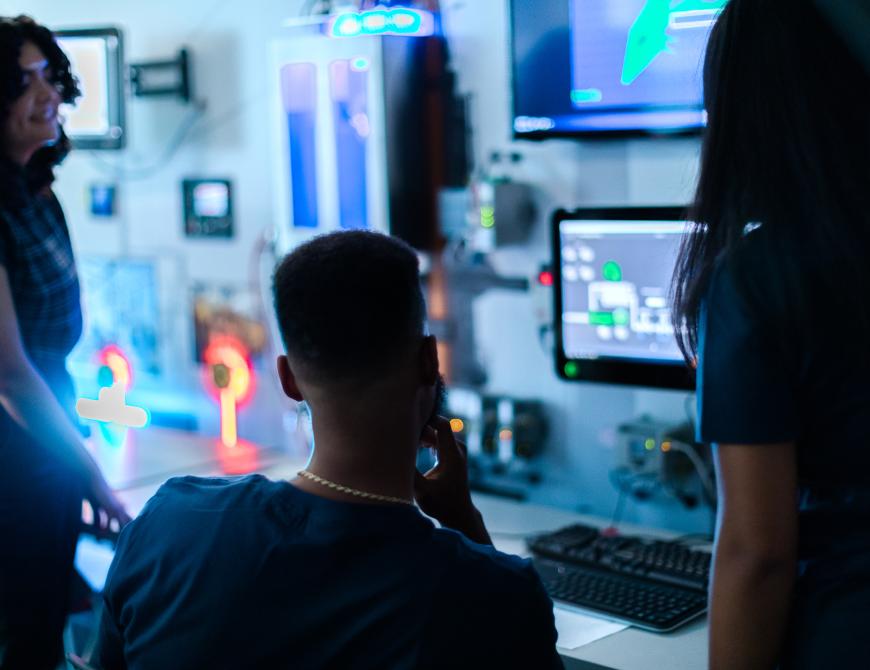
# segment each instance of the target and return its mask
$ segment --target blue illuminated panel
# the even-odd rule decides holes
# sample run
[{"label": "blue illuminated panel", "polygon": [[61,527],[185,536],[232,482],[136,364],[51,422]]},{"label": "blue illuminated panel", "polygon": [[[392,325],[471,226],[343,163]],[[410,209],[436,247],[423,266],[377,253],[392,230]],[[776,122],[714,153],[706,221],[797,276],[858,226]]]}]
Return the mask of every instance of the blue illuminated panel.
[{"label": "blue illuminated panel", "polygon": [[339,38],[379,35],[389,35],[411,37],[431,36],[435,31],[435,16],[427,11],[402,7],[390,8],[381,7],[361,12],[341,12],[330,19],[326,31],[330,37]]},{"label": "blue illuminated panel", "polygon": [[330,89],[333,111],[336,151],[336,163],[339,192],[340,226],[345,229],[368,229],[367,182],[367,141],[370,134],[370,121],[368,111],[368,86],[369,64],[365,59],[358,58],[351,60],[336,60],[329,65]]},{"label": "blue illuminated panel", "polygon": [[315,129],[316,125],[316,66],[311,63],[294,63],[283,66],[281,70],[281,91],[287,122],[287,135],[290,171],[290,177],[292,224],[295,228],[318,228],[318,220]]}]

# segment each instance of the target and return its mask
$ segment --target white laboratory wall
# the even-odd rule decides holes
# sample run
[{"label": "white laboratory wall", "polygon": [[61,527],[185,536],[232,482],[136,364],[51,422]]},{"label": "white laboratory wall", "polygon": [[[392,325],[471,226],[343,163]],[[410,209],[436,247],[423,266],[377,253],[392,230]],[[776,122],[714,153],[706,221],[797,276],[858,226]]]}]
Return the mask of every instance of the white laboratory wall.
[{"label": "white laboratory wall", "polygon": [[[204,281],[242,285],[247,281],[251,254],[260,233],[274,223],[269,126],[268,44],[286,18],[297,16],[305,0],[205,0],[130,2],[103,0],[0,0],[0,15],[27,13],[51,27],[115,24],[125,28],[127,62],[172,58],[182,45],[191,48],[194,93],[207,107],[170,161],[143,179],[122,177],[159,163],[173,135],[189,118],[193,108],[171,99],[133,98],[128,106],[129,146],[124,152],[74,153],[61,168],[56,189],[66,211],[79,254],[162,254],[183,259],[187,282]],[[496,252],[493,263],[506,273],[532,275],[549,256],[546,228],[551,209],[593,204],[670,204],[686,202],[692,190],[699,146],[696,139],[585,142],[511,143],[507,0],[445,0],[441,5],[461,91],[472,95],[473,143],[477,157],[510,147],[526,157],[510,176],[536,185],[541,216],[529,244]],[[540,499],[609,516],[617,499],[608,479],[617,424],[647,412],[662,420],[683,420],[685,394],[557,382],[549,353],[539,344],[531,296],[492,291],[475,305],[480,353],[490,373],[489,390],[524,397],[541,397],[552,409],[552,437],[547,462],[552,485],[541,488]],[[228,241],[186,241],[181,224],[181,179],[188,176],[230,177],[234,185],[236,237]],[[254,407],[240,417],[240,430],[268,443],[280,432],[280,410],[287,407],[269,379],[262,379]],[[624,519],[690,531],[709,530],[709,516],[703,512],[686,513],[676,504],[627,504]],[[87,185],[106,181],[119,183],[120,216],[104,224],[87,214]]]},{"label": "white laboratory wall", "polygon": [[[122,152],[73,152],[59,170],[55,188],[67,216],[78,255],[122,254],[169,257],[181,271],[174,276],[161,273],[161,278],[179,282],[161,291],[189,311],[189,291],[195,281],[240,287],[248,284],[253,249],[260,234],[273,224],[269,98],[269,44],[286,19],[297,17],[304,0],[253,0],[248,4],[229,0],[150,0],[146,2],[120,2],[109,0],[0,0],[0,15],[27,14],[51,28],[116,25],[124,30],[127,63],[172,59],[183,45],[191,50],[194,98],[206,104],[203,113],[175,98],[128,98],[128,147]],[[236,234],[231,240],[188,240],[183,236],[181,180],[186,177],[226,177],[232,180]],[[240,436],[270,445],[282,440],[282,413],[290,403],[277,392],[272,361],[267,361],[252,404],[239,414]],[[218,433],[218,409],[201,389],[192,361],[192,324],[189,312],[172,319],[178,331],[173,333],[174,360],[188,367],[183,401],[199,418],[202,432]],[[109,219],[95,219],[89,214],[88,187],[94,183],[117,183],[119,216]],[[177,151],[165,161],[171,141],[184,125],[194,122]]]}]

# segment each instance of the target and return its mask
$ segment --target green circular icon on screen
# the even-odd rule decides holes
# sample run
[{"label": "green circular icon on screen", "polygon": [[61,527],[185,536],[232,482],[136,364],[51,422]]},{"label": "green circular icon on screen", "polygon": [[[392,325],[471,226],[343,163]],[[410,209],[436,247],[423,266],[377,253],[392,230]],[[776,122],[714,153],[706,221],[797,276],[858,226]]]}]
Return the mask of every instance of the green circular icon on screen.
[{"label": "green circular icon on screen", "polygon": [[607,261],[603,267],[603,276],[606,281],[617,282],[622,281],[622,270],[619,264],[614,261]]},{"label": "green circular icon on screen", "polygon": [[577,363],[573,361],[570,361],[565,364],[564,369],[566,376],[571,377],[576,377],[579,373],[579,367]]},{"label": "green circular icon on screen", "polygon": [[628,324],[630,319],[629,310],[622,308],[616,308],[613,313],[613,319],[614,325],[623,326]]}]

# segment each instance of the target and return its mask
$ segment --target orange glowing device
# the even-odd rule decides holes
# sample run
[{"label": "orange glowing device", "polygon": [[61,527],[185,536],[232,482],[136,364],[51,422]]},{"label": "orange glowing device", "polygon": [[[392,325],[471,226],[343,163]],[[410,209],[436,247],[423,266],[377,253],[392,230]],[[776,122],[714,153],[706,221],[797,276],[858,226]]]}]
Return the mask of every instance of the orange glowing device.
[{"label": "orange glowing device", "polygon": [[211,339],[203,354],[205,369],[204,381],[205,385],[220,404],[221,430],[221,441],[225,446],[234,447],[238,443],[237,424],[237,410],[252,396],[254,385],[254,376],[247,348],[237,339],[230,336],[216,336]]},{"label": "orange glowing device", "polygon": [[[126,355],[122,352],[120,348],[114,345],[108,345],[99,352],[98,357],[101,364],[105,366],[111,371],[113,382],[121,385],[125,392],[129,390],[132,384],[132,367]],[[107,384],[108,387],[113,384]]]}]

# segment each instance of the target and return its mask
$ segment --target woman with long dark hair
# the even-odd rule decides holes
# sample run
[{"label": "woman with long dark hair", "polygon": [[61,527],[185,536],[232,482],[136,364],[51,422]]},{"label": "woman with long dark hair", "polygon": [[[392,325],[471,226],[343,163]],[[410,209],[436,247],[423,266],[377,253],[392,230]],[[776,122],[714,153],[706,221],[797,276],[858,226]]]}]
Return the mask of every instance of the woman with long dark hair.
[{"label": "woman with long dark hair", "polygon": [[67,59],[48,30],[24,16],[12,19],[0,18],[0,632],[0,654],[5,646],[2,668],[55,669],[62,653],[62,633],[67,610],[75,550],[82,519],[82,500],[90,501],[99,528],[121,525],[129,519],[84,446],[76,425],[74,388],[64,360],[80,336],[82,321],[78,283],[68,230],[59,203],[52,193],[53,169],[65,156],[70,146],[59,123],[58,104],[73,101],[79,92]]},{"label": "woman with long dark hair", "polygon": [[710,664],[713,669],[773,668],[864,668],[870,658],[870,514],[870,74],[831,23],[823,3],[806,0],[731,0],[712,31],[705,68],[706,107],[709,115],[693,217],[696,229],[685,239],[674,281],[675,323],[686,358],[696,364],[700,439],[714,444],[720,496],[710,607]]}]

